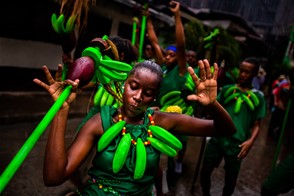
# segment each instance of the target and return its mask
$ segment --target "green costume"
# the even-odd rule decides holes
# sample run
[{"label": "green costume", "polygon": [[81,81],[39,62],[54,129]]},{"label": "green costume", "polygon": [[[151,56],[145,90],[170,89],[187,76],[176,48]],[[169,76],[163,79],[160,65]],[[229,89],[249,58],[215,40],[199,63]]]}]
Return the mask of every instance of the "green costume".
[{"label": "green costume", "polygon": [[[137,180],[133,179],[135,164],[135,148],[132,146],[122,169],[116,174],[113,172],[112,163],[115,152],[123,134],[119,134],[101,153],[97,152],[92,162],[94,166],[88,171],[91,178],[88,185],[81,191],[82,195],[140,195],[152,195],[153,181],[154,177],[155,177],[160,158],[160,152],[155,149],[150,145],[146,145],[147,159],[146,169],[144,175],[141,179]],[[126,124],[126,130],[131,133],[133,139],[142,138],[142,140],[146,140],[148,133],[147,133],[149,122],[148,114],[153,114],[153,110],[149,108],[146,112],[144,118],[144,123],[139,125]],[[105,106],[101,108],[101,115],[103,127],[104,130],[108,130],[114,123],[112,117],[117,110],[117,109],[111,106]]]},{"label": "green costume", "polygon": [[[163,96],[169,92],[174,91],[180,91],[182,92],[180,96],[184,99],[186,98],[188,94],[190,94],[186,88],[185,87],[186,80],[189,73],[187,72],[184,76],[180,76],[179,72],[179,68],[177,65],[172,68],[168,68],[167,66],[162,66],[163,74],[163,80],[161,84],[161,86],[158,97],[156,99],[155,105],[158,106],[162,107],[162,105],[160,105],[160,100]],[[167,178],[168,186],[174,186],[175,184],[175,167],[174,158],[172,157],[168,157],[168,163]],[[181,142],[183,145],[183,149],[178,152],[183,154],[185,151],[188,139],[188,137],[184,135],[175,135]]]},{"label": "green costume", "polygon": [[179,68],[178,66],[172,67],[174,68],[169,69],[165,66],[162,67],[164,78],[161,84],[161,88],[160,89],[159,94],[156,99],[157,102],[156,103],[159,107],[160,105],[160,103],[159,102],[162,96],[171,91],[177,90],[182,91],[184,88],[188,72],[185,76],[180,76],[179,73]]},{"label": "green costume", "polygon": [[237,156],[241,149],[239,145],[246,141],[251,135],[251,129],[254,125],[255,121],[262,118],[266,115],[266,106],[264,98],[262,94],[258,91],[253,90],[254,94],[259,98],[259,104],[252,111],[248,105],[243,101],[241,105],[240,111],[237,113],[234,111],[236,103],[237,98],[233,99],[229,102],[225,104],[224,101],[226,100],[224,95],[227,89],[234,85],[226,85],[219,94],[217,98],[218,102],[224,107],[231,117],[233,122],[236,127],[237,131],[233,136],[227,137],[214,137],[210,139],[206,147],[201,175],[201,179],[202,187],[204,195],[209,194],[210,182],[210,176],[213,168],[218,167],[223,157],[225,161],[226,179],[224,190],[224,195],[230,195],[234,192],[235,185],[240,168],[241,164],[241,160]]}]

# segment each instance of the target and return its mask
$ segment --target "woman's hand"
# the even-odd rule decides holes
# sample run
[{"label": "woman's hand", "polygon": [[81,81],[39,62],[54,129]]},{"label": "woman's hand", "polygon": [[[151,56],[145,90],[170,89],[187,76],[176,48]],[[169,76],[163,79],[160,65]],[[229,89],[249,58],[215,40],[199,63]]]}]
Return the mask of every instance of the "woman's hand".
[{"label": "woman's hand", "polygon": [[214,63],[214,73],[212,74],[210,69],[210,65],[207,59],[203,60],[202,62],[202,60],[198,61],[198,65],[200,70],[200,78],[198,78],[194,71],[192,67],[188,67],[188,70],[195,84],[196,90],[196,94],[189,95],[186,99],[193,101],[197,101],[203,105],[207,105],[212,104],[215,102],[217,95],[217,81],[218,67],[216,63]]},{"label": "woman's hand", "polygon": [[43,66],[42,68],[46,76],[48,84],[47,84],[43,82],[38,79],[34,79],[33,81],[48,91],[54,100],[55,101],[56,101],[67,85],[72,85],[72,92],[63,104],[61,108],[68,108],[71,103],[75,100],[77,92],[79,81],[78,79],[74,81],[70,80],[66,80],[62,81],[61,79],[62,75],[62,66],[60,63],[58,66],[58,69],[55,75],[55,80],[52,76],[47,66]]}]

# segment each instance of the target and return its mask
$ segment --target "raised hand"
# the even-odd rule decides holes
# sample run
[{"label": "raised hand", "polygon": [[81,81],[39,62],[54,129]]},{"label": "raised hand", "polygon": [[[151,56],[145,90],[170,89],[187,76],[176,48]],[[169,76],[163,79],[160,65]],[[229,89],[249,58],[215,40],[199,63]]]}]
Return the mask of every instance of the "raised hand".
[{"label": "raised hand", "polygon": [[218,67],[216,63],[214,63],[214,73],[212,74],[210,69],[210,65],[207,59],[198,61],[198,65],[200,69],[200,77],[198,78],[194,71],[192,67],[188,67],[188,70],[195,84],[196,89],[196,93],[188,96],[187,99],[193,101],[197,101],[203,105],[207,105],[212,104],[216,100],[217,94],[217,79]]},{"label": "raised hand", "polygon": [[60,95],[65,87],[65,86],[70,85],[72,85],[72,91],[71,93],[64,103],[63,102],[62,108],[69,107],[70,103],[74,102],[73,101],[76,97],[79,81],[78,79],[74,81],[70,80],[67,79],[67,80],[62,81],[61,76],[62,78],[62,66],[61,64],[58,65],[58,69],[55,75],[55,80],[52,76],[47,66],[43,66],[42,68],[46,76],[48,84],[47,84],[36,78],[33,81],[48,91],[54,100],[55,102]]},{"label": "raised hand", "polygon": [[180,8],[180,3],[176,1],[170,1],[169,6],[170,9],[172,13],[176,13],[179,12]]}]

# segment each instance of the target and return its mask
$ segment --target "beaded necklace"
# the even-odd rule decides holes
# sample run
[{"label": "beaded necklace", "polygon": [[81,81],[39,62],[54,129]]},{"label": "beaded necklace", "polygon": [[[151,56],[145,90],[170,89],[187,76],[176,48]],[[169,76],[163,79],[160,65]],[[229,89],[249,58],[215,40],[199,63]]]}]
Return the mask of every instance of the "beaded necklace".
[{"label": "beaded necklace", "polygon": [[146,168],[147,156],[146,146],[150,145],[159,151],[171,157],[176,156],[178,150],[182,149],[182,145],[180,141],[173,135],[163,128],[156,125],[151,114],[148,114],[150,124],[147,131],[147,139],[143,141],[144,140],[140,137],[135,140],[133,139],[131,134],[126,128],[126,122],[120,113],[118,117],[119,121],[109,128],[101,137],[98,143],[98,152],[100,152],[106,148],[111,142],[111,141],[121,133],[122,137],[120,140],[114,155],[112,167],[114,173],[118,173],[120,171],[124,164],[132,144],[136,151],[136,160],[134,172],[134,179],[140,179],[144,174]]},{"label": "beaded necklace", "polygon": [[[151,114],[148,114],[148,117],[151,125],[155,125],[155,121],[154,123],[153,118]],[[152,133],[150,129],[147,130],[148,137],[153,137]],[[125,135],[126,133],[126,127],[124,126],[122,130],[122,135]],[[150,141],[146,140],[148,141],[145,141],[143,142],[145,146],[148,145],[150,145]],[[137,145],[137,141],[136,141],[132,138],[132,140],[131,141],[133,145]],[[118,118],[119,120],[117,121],[122,121],[122,116],[123,115],[119,114]]]},{"label": "beaded necklace", "polygon": [[235,114],[239,113],[241,108],[242,103],[245,102],[248,106],[251,111],[253,111],[259,104],[259,100],[258,98],[252,90],[249,90],[245,92],[241,91],[237,86],[232,86],[228,88],[224,94],[224,99],[225,97],[224,104],[227,104],[233,100],[235,100],[236,101],[234,109]]}]

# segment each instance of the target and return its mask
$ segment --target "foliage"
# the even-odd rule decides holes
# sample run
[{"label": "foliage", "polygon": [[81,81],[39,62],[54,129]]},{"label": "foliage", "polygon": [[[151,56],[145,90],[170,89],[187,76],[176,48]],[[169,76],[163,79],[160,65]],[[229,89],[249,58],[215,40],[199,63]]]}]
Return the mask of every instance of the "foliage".
[{"label": "foliage", "polygon": [[[216,46],[216,61],[219,63],[224,60],[226,64],[227,68],[232,69],[238,65],[241,53],[241,49],[239,44],[226,30],[221,27],[214,27],[219,29],[220,31],[219,35],[214,39],[212,41],[212,46]],[[197,51],[197,53],[207,54],[202,56],[206,56],[213,51],[212,48],[205,49],[204,46],[207,42],[203,41],[204,37],[208,36],[214,29],[204,27],[201,22],[196,20],[188,22],[185,26],[186,42],[186,47],[193,50]]]},{"label": "foliage", "polygon": [[206,33],[203,25],[200,21],[196,20],[195,20],[187,23],[186,22],[185,28],[186,44],[186,48],[192,50],[196,51],[198,53],[201,51],[203,42],[202,40]]}]

